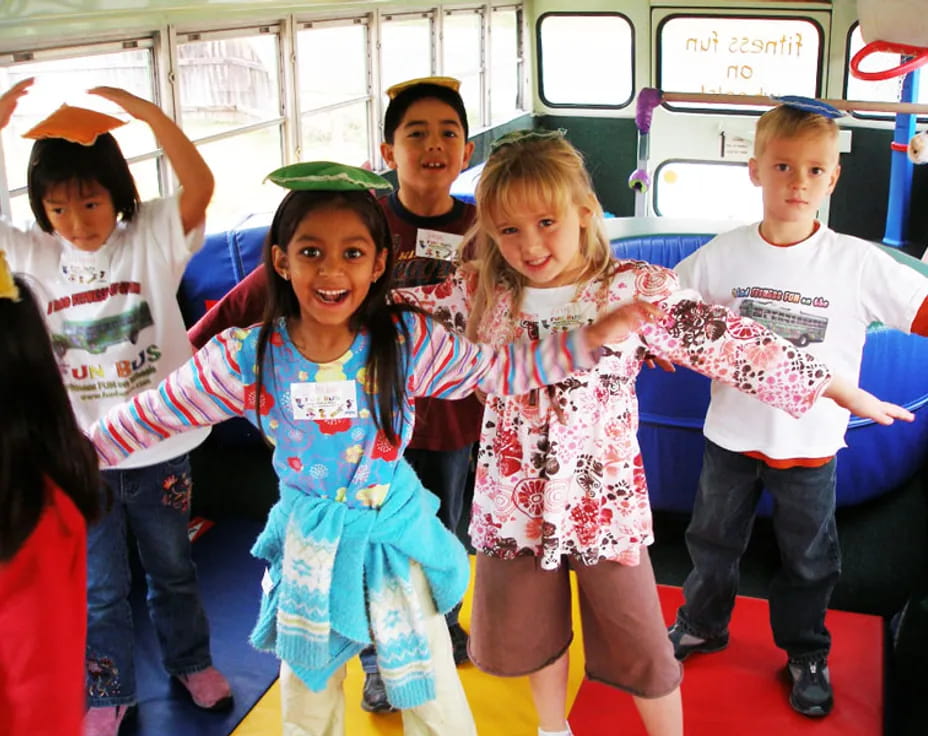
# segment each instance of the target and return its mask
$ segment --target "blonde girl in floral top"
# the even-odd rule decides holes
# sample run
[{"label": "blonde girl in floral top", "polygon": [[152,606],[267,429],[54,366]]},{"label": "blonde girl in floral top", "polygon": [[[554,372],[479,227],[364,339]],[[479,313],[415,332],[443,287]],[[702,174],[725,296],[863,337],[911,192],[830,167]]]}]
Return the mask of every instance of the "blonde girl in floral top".
[{"label": "blonde girl in floral top", "polygon": [[567,650],[572,637],[568,568],[577,571],[587,676],[631,692],[650,736],[682,734],[681,671],[667,639],[647,549],[653,538],[647,488],[637,439],[638,415],[634,380],[649,353],[696,370],[798,417],[822,394],[886,424],[904,411],[828,374],[824,365],[761,326],[680,289],[672,271],[642,262],[614,260],[602,224],[602,211],[579,153],[557,132],[517,132],[497,141],[477,187],[476,261],[462,267],[442,285],[399,291],[398,296],[421,306],[452,325],[466,323],[469,336],[497,346],[589,323],[602,311],[635,301],[655,303],[667,318],[645,324],[618,343],[607,345],[598,364],[553,386],[518,396],[487,396],[476,477],[470,535],[478,553],[470,655],[483,670],[503,676],[529,675],[541,735],[571,733],[566,722]]}]

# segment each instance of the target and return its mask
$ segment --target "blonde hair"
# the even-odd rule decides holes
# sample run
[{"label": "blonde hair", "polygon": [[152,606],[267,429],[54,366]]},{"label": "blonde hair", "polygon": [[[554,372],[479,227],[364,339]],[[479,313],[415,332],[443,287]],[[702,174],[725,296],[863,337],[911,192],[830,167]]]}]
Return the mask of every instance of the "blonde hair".
[{"label": "blonde hair", "polygon": [[591,214],[588,224],[581,231],[580,252],[587,262],[577,279],[578,285],[601,278],[611,271],[612,253],[603,222],[603,210],[593,190],[592,182],[581,155],[559,132],[521,131],[498,141],[487,160],[476,189],[477,214],[475,223],[465,241],[473,243],[477,281],[477,288],[467,334],[475,338],[483,316],[493,310],[500,285],[512,292],[512,309],[515,314],[521,303],[527,279],[505,261],[494,238],[495,222],[523,209],[526,202],[538,201],[559,214],[573,206],[588,208]]},{"label": "blonde hair", "polygon": [[833,119],[817,113],[799,109],[786,105],[780,105],[763,114],[757,121],[754,144],[754,156],[758,157],[762,155],[768,143],[774,139],[789,139],[810,136],[828,136],[837,144],[839,128]]}]

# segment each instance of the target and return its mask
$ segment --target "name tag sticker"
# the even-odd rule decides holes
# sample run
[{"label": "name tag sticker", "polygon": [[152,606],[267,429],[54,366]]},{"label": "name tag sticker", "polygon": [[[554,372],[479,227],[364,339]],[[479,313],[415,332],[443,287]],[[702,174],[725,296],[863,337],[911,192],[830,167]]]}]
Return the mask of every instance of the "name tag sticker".
[{"label": "name tag sticker", "polygon": [[297,382],[290,385],[291,409],[296,420],[326,420],[358,417],[357,387],[354,381],[344,381],[318,382]]},{"label": "name tag sticker", "polygon": [[416,255],[420,257],[448,261],[452,261],[458,248],[464,236],[433,230],[419,228],[417,232],[416,241]]}]

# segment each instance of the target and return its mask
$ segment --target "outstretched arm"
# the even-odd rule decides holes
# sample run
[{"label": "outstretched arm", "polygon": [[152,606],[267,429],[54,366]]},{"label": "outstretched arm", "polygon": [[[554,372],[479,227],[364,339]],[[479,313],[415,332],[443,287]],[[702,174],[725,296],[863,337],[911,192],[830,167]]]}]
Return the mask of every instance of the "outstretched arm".
[{"label": "outstretched arm", "polygon": [[839,376],[833,376],[830,382],[822,394],[833,400],[840,406],[849,410],[857,416],[870,419],[879,424],[888,425],[893,423],[894,419],[898,419],[910,422],[914,420],[914,415],[903,407],[892,403],[883,401],[851,382]]},{"label": "outstretched arm", "polygon": [[247,389],[243,384],[238,359],[241,341],[230,332],[218,336],[163,380],[157,387],[141,392],[126,402],[113,407],[100,419],[90,426],[87,433],[94,445],[104,467],[113,466],[138,450],[150,447],[171,436],[199,427],[210,426],[231,417],[242,415],[248,407]]},{"label": "outstretched arm", "polygon": [[214,178],[208,166],[194,145],[177,125],[156,105],[119,88],[100,86],[87,91],[112,101],[134,117],[148,124],[172,166],[182,187],[179,206],[182,225],[186,235],[204,222],[206,210],[213,194]]},{"label": "outstretched arm", "polygon": [[19,82],[6,91],[0,98],[0,129],[5,128],[8,124],[20,98],[26,94],[29,88],[34,82],[34,78],[30,77]]},{"label": "outstretched arm", "polygon": [[485,394],[516,395],[562,381],[573,372],[591,369],[598,360],[602,346],[621,342],[644,324],[661,320],[667,315],[649,302],[637,301],[622,306],[600,317],[591,325],[566,332],[555,332],[539,340],[521,340],[496,349],[472,343],[422,314],[415,315],[411,347],[416,369],[412,395],[445,398],[463,398],[478,389]]}]

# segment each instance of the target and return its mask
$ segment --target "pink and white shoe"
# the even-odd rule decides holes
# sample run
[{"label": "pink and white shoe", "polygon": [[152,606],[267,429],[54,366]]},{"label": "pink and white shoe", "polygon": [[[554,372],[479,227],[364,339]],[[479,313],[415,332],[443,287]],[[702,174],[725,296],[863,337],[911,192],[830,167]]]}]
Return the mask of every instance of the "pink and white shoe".
[{"label": "pink and white shoe", "polygon": [[131,706],[120,705],[116,706],[90,707],[85,714],[83,722],[83,736],[116,736],[126,714]]},{"label": "pink and white shoe", "polygon": [[178,680],[188,691],[195,705],[206,710],[214,711],[223,710],[231,707],[233,699],[229,683],[225,676],[214,667],[211,666],[203,670],[189,674],[176,676]]}]

